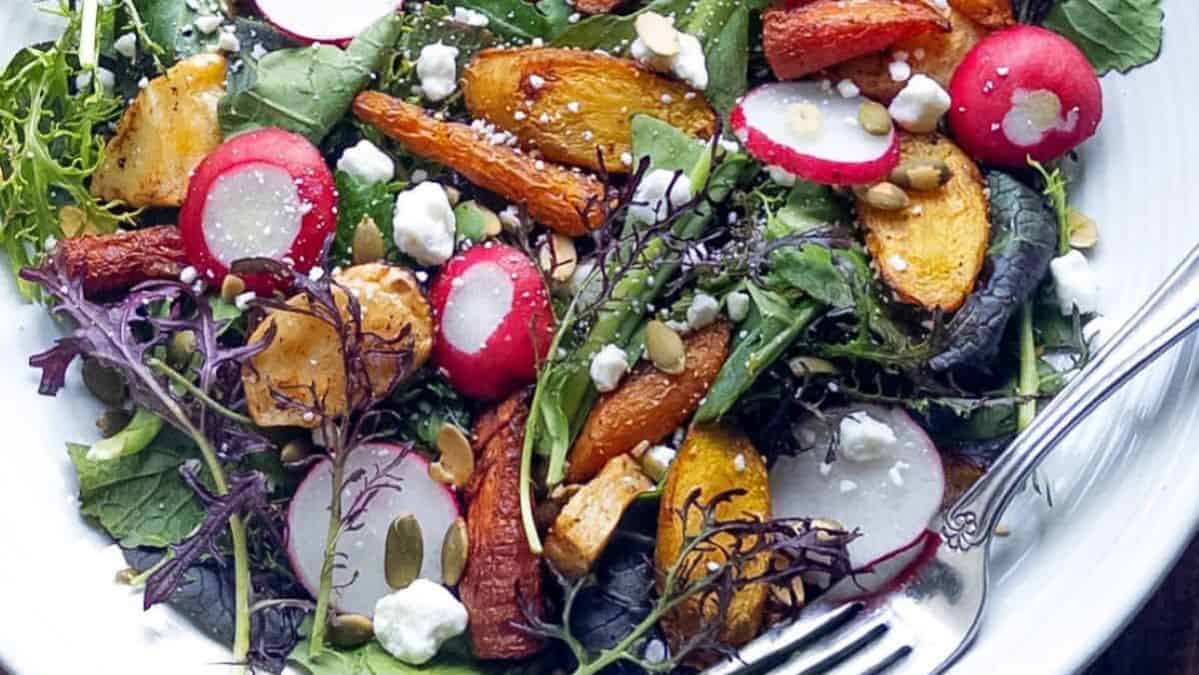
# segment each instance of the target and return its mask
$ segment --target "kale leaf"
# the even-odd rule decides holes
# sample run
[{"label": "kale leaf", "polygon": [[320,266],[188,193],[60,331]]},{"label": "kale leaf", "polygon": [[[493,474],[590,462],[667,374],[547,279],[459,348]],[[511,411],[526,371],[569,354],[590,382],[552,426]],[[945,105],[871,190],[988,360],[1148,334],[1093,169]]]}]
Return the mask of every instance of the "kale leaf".
[{"label": "kale leaf", "polygon": [[351,251],[353,239],[358,226],[367,216],[373,220],[382,234],[387,252],[395,251],[393,227],[395,195],[398,187],[395,183],[378,182],[366,184],[347,173],[339,170],[334,173],[338,199],[338,223],[329,256],[332,265],[345,265],[350,263],[352,258]]},{"label": "kale leaf", "polygon": [[1115,70],[1125,73],[1134,68],[1152,62],[1161,53],[1163,32],[1163,13],[1160,0],[1063,0],[1046,15],[1044,25],[1071,40],[1085,53],[1099,74]]},{"label": "kale leaf", "polygon": [[1042,195],[1005,173],[991,170],[987,176],[990,193],[990,216],[992,228],[992,242],[988,252],[988,275],[969,297],[947,326],[945,348],[928,362],[932,369],[942,371],[964,365],[983,366],[995,357],[1008,320],[1044,279],[1058,243],[1057,219]]}]

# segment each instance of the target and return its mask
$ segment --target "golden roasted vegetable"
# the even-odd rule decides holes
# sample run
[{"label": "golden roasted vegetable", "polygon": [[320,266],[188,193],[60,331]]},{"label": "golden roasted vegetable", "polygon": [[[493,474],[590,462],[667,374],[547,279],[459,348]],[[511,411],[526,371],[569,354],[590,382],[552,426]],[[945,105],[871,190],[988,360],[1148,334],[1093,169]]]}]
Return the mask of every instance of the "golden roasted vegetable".
[{"label": "golden roasted vegetable", "polygon": [[571,451],[567,478],[571,483],[588,481],[612,458],[629,451],[643,440],[654,444],[672,433],[694,413],[727,357],[730,334],[729,325],[717,323],[699,331],[685,339],[686,358],[685,371],[671,376],[647,362],[640,363],[615,391],[602,395],[588,417]]},{"label": "golden roasted vegetable", "polygon": [[[264,339],[269,327],[275,326],[275,337],[266,349],[253,357],[243,369],[243,382],[250,414],[258,425],[314,427],[319,421],[304,418],[298,410],[278,408],[270,392],[274,388],[302,401],[311,402],[311,386],[332,414],[345,410],[347,398],[341,342],[332,326],[307,314],[275,311],[250,336],[248,344]],[[336,273],[334,278],[359,300],[362,316],[362,328],[368,340],[393,340],[405,329],[409,332],[402,344],[410,349],[409,371],[418,368],[426,361],[432,346],[433,327],[430,308],[413,275],[407,269],[376,263],[352,267]],[[373,392],[380,395],[396,380],[398,363],[386,353],[366,356]],[[307,307],[307,299],[302,295],[289,299],[289,304],[298,308]],[[344,295],[338,290],[339,304],[345,314]],[[398,346],[379,346],[380,351],[394,351]]]},{"label": "golden roasted vegetable", "polygon": [[[668,569],[677,561],[685,533],[678,512],[694,490],[699,489],[701,504],[734,487],[747,491],[718,506],[715,515],[720,519],[756,517],[765,520],[771,518],[771,506],[765,462],[747,437],[734,429],[713,425],[701,425],[691,429],[670,470],[660,503],[655,558],[659,588]],[[762,627],[768,589],[765,584],[743,587],[731,601],[720,635],[722,642],[735,646],[753,639]],[[700,628],[705,618],[711,619],[715,608],[708,604],[701,609],[699,598],[693,598],[679,606],[678,610],[663,621],[664,629],[672,644],[677,645]],[[758,566],[742,570],[744,575],[761,574],[770,563],[769,555],[763,555]],[[715,551],[701,553],[704,562],[723,562],[723,555]],[[692,511],[686,527],[693,534],[699,526],[699,514]],[[707,574],[706,564],[694,565],[694,574]]]},{"label": "golden roasted vegetable", "polygon": [[406,149],[416,155],[448,166],[472,182],[526,208],[534,220],[564,235],[580,236],[601,225],[606,217],[605,187],[595,178],[549,162],[542,161],[503,145],[493,144],[479,135],[468,125],[435,119],[420,108],[379,92],[367,91],[356,96],[353,107],[357,116],[403,144]]},{"label": "golden roasted vegetable", "polygon": [[949,0],[949,6],[987,28],[992,30],[1007,27],[1017,22],[1012,9],[1011,0]]},{"label": "golden roasted vegetable", "polygon": [[763,48],[769,64],[777,79],[795,79],[859,56],[886,48],[900,40],[927,32],[948,30],[948,23],[938,11],[921,0],[814,0],[797,6],[769,8],[763,14]]},{"label": "golden roasted vegetable", "polygon": [[517,49],[491,49],[481,52],[464,70],[462,84],[465,103],[473,116],[483,118],[516,135],[526,150],[538,150],[545,159],[599,170],[597,150],[603,154],[605,170],[622,174],[632,168],[619,160],[622,154],[631,152],[631,117],[644,113],[706,140],[716,132],[716,115],[703,97],[681,83],[651,72],[634,61],[589,51],[533,47]]},{"label": "golden roasted vegetable", "polygon": [[945,489],[942,501],[942,509],[947,508],[955,502],[984,474],[986,469],[981,460],[976,459],[959,454],[946,453],[942,455],[942,460],[945,478]]},{"label": "golden roasted vegetable", "polygon": [[625,453],[609,461],[598,475],[572,496],[556,517],[545,543],[544,553],[558,571],[569,578],[576,579],[586,575],[608,544],[626,509],[639,494],[653,488],[654,484],[641,470],[638,462]]},{"label": "golden roasted vegetable", "polygon": [[906,84],[891,77],[889,65],[893,60],[891,53],[899,49],[909,54],[908,62],[913,72],[926,74],[947,89],[954,72],[965,56],[988,32],[985,28],[951,7],[947,14],[951,27],[949,32],[930,32],[896,42],[889,51],[868,54],[837,65],[830,70],[834,80],[848,79],[855,83],[867,97],[889,103]]},{"label": "golden roasted vegetable", "polygon": [[183,203],[191,173],[202,159],[223,141],[217,116],[217,103],[225,91],[226,61],[220,54],[206,53],[191,57],[171,67],[166,74],[152,80],[138,94],[121,118],[115,135],[108,144],[104,160],[92,176],[91,192],[98,197],[109,200],[120,200],[133,207],[177,207]]},{"label": "golden roasted vegetable", "polygon": [[904,134],[901,140],[901,163],[912,160],[941,160],[948,166],[953,175],[942,188],[930,191],[909,191],[910,206],[897,210],[880,210],[858,201],[859,217],[866,230],[866,243],[885,281],[904,301],[920,305],[927,309],[956,310],[972,290],[982,267],[990,235],[988,204],[983,181],[977,166],[963,151],[946,138],[935,134],[923,136]]}]

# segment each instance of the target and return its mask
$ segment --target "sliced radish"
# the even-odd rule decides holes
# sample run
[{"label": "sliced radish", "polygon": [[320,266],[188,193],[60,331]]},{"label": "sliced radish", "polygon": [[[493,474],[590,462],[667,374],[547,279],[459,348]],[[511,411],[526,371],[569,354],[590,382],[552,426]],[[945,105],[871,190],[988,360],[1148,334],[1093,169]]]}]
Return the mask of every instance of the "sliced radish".
[{"label": "sliced radish", "polygon": [[432,285],[430,295],[437,323],[437,334],[433,354],[434,361],[443,370],[454,387],[467,396],[488,400],[500,398],[535,379],[537,362],[547,353],[553,334],[554,321],[548,294],[541,275],[532,261],[520,251],[510,246],[489,242],[470,249],[450,259]]},{"label": "sliced radish", "polygon": [[[193,174],[178,219],[187,260],[211,283],[220,285],[235,260],[252,257],[265,257],[292,263],[298,271],[305,272],[319,262],[325,242],[336,227],[334,180],[318,149],[302,136],[274,128],[244,133],[222,144],[202,161]],[[257,273],[243,276],[248,289],[264,294],[277,288],[280,281]]]},{"label": "sliced radish", "polygon": [[980,41],[966,56],[955,72],[950,84],[952,103],[948,119],[957,140],[969,154],[981,162],[1016,168],[1025,168],[1028,157],[1044,162],[1058,158],[1076,147],[1096,132],[1102,117],[1103,106],[1101,85],[1088,59],[1072,42],[1054,32],[1033,26],[1021,25],[997,32]]},{"label": "sliced radish", "polygon": [[309,43],[318,42],[344,45],[377,20],[390,12],[400,11],[403,0],[352,0],[340,3],[305,0],[255,0],[257,7],[267,21],[284,33],[302,42]]},{"label": "sliced radish", "polygon": [[[864,407],[829,412],[832,426],[813,419],[801,424],[799,435],[811,449],[792,457],[781,457],[770,471],[770,488],[775,516],[832,518],[848,529],[860,528],[861,536],[847,547],[854,568],[870,568],[872,572],[859,575],[856,580],[846,579],[829,593],[836,599],[878,593],[928,556],[930,544],[935,551],[936,537],[926,528],[940,507],[945,487],[940,454],[923,430],[900,408]],[[892,429],[893,440],[858,456],[876,458],[855,462],[842,451],[832,463],[824,463],[832,431],[855,421],[846,417],[862,413]]]},{"label": "sliced radish", "polygon": [[731,122],[734,132],[750,153],[766,164],[780,167],[788,172],[814,182],[833,185],[863,184],[883,179],[899,161],[899,139],[894,129],[884,135],[875,135],[866,131],[858,121],[860,106],[868,100],[860,96],[845,98],[832,89],[826,89],[815,81],[768,83],[751,91],[742,98],[731,114]]},{"label": "sliced radish", "polygon": [[[372,615],[376,601],[391,592],[384,575],[385,540],[390,523],[400,515],[413,514],[419,522],[423,541],[423,561],[419,577],[441,582],[441,549],[444,536],[459,514],[458,502],[448,487],[430,478],[426,459],[402,446],[391,444],[373,444],[354,449],[347,458],[344,473],[346,482],[342,497],[342,508],[344,514],[378,476],[397,487],[378,489],[354,527],[342,533],[337,542],[338,566],[333,572],[332,604],[343,612]],[[326,540],[332,479],[332,463],[327,458],[313,466],[298,488],[289,506],[287,521],[287,548],[289,560],[301,584],[315,597],[318,590]]]}]

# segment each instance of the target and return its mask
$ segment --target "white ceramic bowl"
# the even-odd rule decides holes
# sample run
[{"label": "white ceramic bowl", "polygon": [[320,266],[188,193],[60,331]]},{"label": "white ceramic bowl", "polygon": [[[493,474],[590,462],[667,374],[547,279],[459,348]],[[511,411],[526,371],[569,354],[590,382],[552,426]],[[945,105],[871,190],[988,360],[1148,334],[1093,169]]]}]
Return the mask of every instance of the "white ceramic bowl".
[{"label": "white ceramic bowl", "polygon": [[[1197,344],[1193,341],[1130,385],[1066,442],[1044,469],[1057,502],[1052,510],[1030,493],[1019,500],[1007,520],[1014,534],[997,545],[993,602],[977,644],[953,673],[1067,674],[1080,670],[1136,611],[1176,559],[1199,521],[1199,454]],[[56,400],[36,395],[37,373],[24,365],[28,355],[49,345],[57,330],[41,308],[21,305],[7,271],[0,274],[0,305],[7,327],[0,332],[0,354],[9,360],[0,387],[5,435],[0,483],[0,599],[0,662],[16,675],[79,673],[213,673],[229,653],[165,609],[156,608],[147,619],[139,610],[139,598],[112,582],[117,567],[104,536],[81,521],[74,496],[77,488],[63,443],[94,438],[98,407],[82,394],[76,378]],[[1168,46],[1159,62],[1129,75],[1105,78],[1105,120],[1098,136],[1084,147],[1084,169],[1072,187],[1075,201],[1100,224],[1101,240],[1096,259],[1103,278],[1106,311],[1112,318],[1128,314],[1199,237],[1199,228],[1189,208],[1199,183],[1199,172],[1190,161],[1199,155],[1194,67],[1199,61],[1199,41],[1186,38],[1187,28],[1199,28],[1199,4],[1185,0],[1166,0]],[[0,61],[27,42],[54,36],[51,22],[36,17],[26,0],[4,0],[0,9]]]}]

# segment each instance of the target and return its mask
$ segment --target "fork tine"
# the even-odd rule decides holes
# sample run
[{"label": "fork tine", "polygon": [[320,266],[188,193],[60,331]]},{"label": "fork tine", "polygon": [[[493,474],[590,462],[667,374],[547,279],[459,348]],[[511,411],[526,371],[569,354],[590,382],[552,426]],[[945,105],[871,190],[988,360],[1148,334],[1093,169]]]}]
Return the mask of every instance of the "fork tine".
[{"label": "fork tine", "polygon": [[736,656],[724,660],[704,671],[703,675],[755,675],[770,671],[786,661],[794,651],[840,629],[849,623],[863,611],[866,606],[861,602],[851,602],[823,612],[813,612],[803,615],[796,621],[769,632],[745,647]]},{"label": "fork tine", "polygon": [[855,627],[847,634],[831,642],[814,646],[810,651],[801,652],[781,666],[777,673],[789,675],[810,675],[825,672],[849,659],[882,638],[891,628],[885,620],[872,618]]},{"label": "fork tine", "polygon": [[890,653],[877,663],[861,672],[861,675],[878,675],[882,673],[905,658],[913,652],[913,647],[909,645],[904,645]]}]

